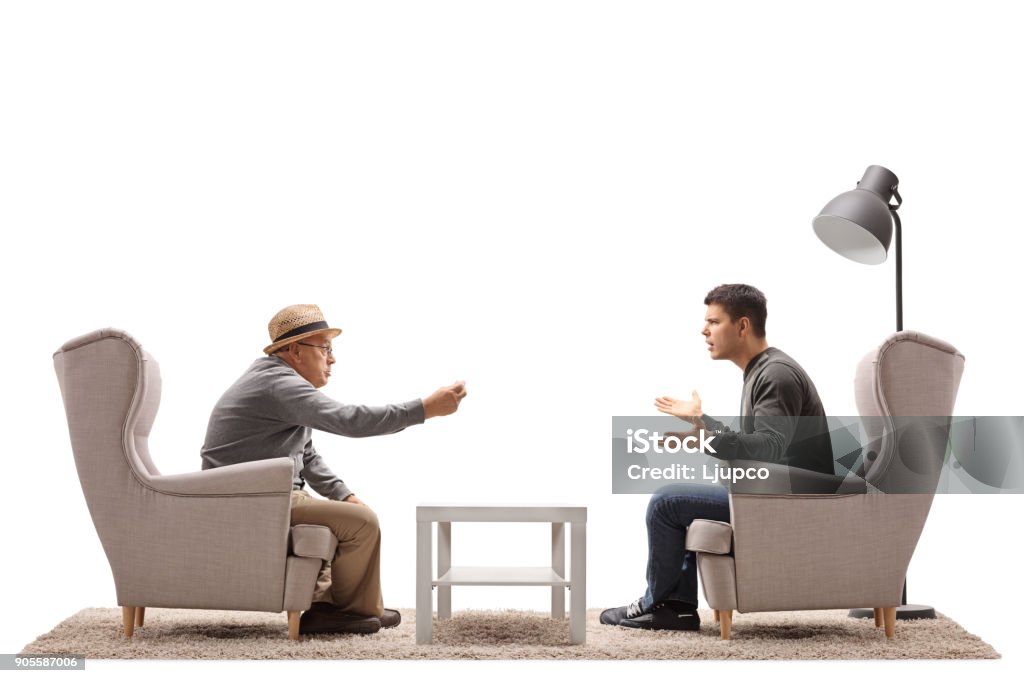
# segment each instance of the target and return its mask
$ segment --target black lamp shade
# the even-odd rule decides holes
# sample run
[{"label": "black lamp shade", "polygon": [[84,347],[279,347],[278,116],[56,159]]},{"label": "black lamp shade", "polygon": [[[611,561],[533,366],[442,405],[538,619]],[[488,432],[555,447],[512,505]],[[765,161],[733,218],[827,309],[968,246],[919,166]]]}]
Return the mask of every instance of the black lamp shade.
[{"label": "black lamp shade", "polygon": [[859,183],[857,189],[842,193],[827,203],[812,223],[817,237],[830,248],[844,257],[863,264],[876,265],[884,262],[892,240],[893,226],[889,203],[899,179],[890,171],[880,166],[870,166]]}]

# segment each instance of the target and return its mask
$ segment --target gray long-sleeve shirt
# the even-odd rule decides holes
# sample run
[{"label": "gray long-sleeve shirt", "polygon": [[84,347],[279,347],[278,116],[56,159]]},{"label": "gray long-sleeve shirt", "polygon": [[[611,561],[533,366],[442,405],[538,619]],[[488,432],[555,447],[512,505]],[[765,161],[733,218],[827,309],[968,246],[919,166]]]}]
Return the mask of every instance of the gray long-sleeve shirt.
[{"label": "gray long-sleeve shirt", "polygon": [[706,415],[702,417],[706,427],[718,432],[714,442],[717,458],[725,460],[737,459],[773,462],[834,475],[834,463],[830,436],[824,409],[813,382],[800,365],[785,353],[774,347],[770,347],[750,360],[745,370],[741,414],[741,432],[733,432],[721,422]]},{"label": "gray long-sleeve shirt", "polygon": [[203,469],[279,457],[291,457],[294,464],[294,489],[301,489],[306,482],[318,493],[331,500],[342,500],[353,492],[334,474],[314,448],[311,436],[313,429],[351,437],[362,437],[393,433],[424,421],[424,407],[420,399],[398,404],[375,407],[342,404],[332,399],[314,387],[283,360],[275,356],[258,358],[217,402],[211,414],[204,444],[201,451]]}]

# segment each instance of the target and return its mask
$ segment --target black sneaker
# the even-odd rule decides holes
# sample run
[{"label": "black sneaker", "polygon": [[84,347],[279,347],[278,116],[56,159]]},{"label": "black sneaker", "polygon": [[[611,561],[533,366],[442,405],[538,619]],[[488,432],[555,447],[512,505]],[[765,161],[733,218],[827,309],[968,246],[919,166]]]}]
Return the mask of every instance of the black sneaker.
[{"label": "black sneaker", "polygon": [[619,625],[630,628],[653,630],[699,631],[700,627],[700,619],[695,607],[683,603],[669,602],[664,602],[654,606],[648,613],[632,618],[624,618]]},{"label": "black sneaker", "polygon": [[607,625],[623,625],[623,621],[643,616],[646,613],[642,606],[643,596],[637,599],[627,606],[612,608],[603,611],[600,617],[600,623]]},{"label": "black sneaker", "polygon": [[301,615],[299,630],[300,634],[333,633],[372,634],[380,630],[382,626],[380,618],[344,613],[328,603],[315,603],[312,607]]}]

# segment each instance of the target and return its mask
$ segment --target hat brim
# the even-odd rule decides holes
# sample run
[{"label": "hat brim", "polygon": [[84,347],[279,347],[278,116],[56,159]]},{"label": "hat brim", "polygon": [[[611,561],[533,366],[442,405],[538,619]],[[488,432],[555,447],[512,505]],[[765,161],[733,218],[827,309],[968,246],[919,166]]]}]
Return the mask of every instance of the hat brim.
[{"label": "hat brim", "polygon": [[322,334],[328,334],[331,340],[341,334],[342,330],[338,328],[327,328],[309,332],[284,339],[274,343],[264,348],[263,352],[268,355],[283,347],[310,337]]}]

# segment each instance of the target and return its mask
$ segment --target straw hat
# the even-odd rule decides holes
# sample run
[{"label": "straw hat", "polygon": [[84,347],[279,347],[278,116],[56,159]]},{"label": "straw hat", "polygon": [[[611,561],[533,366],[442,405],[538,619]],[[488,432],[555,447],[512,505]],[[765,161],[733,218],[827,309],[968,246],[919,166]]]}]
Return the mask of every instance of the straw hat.
[{"label": "straw hat", "polygon": [[322,333],[328,333],[330,338],[338,336],[343,330],[330,327],[326,322],[322,313],[318,306],[310,304],[300,304],[286,307],[277,313],[268,324],[268,331],[272,343],[263,349],[264,353],[271,354],[281,347],[294,342]]}]

